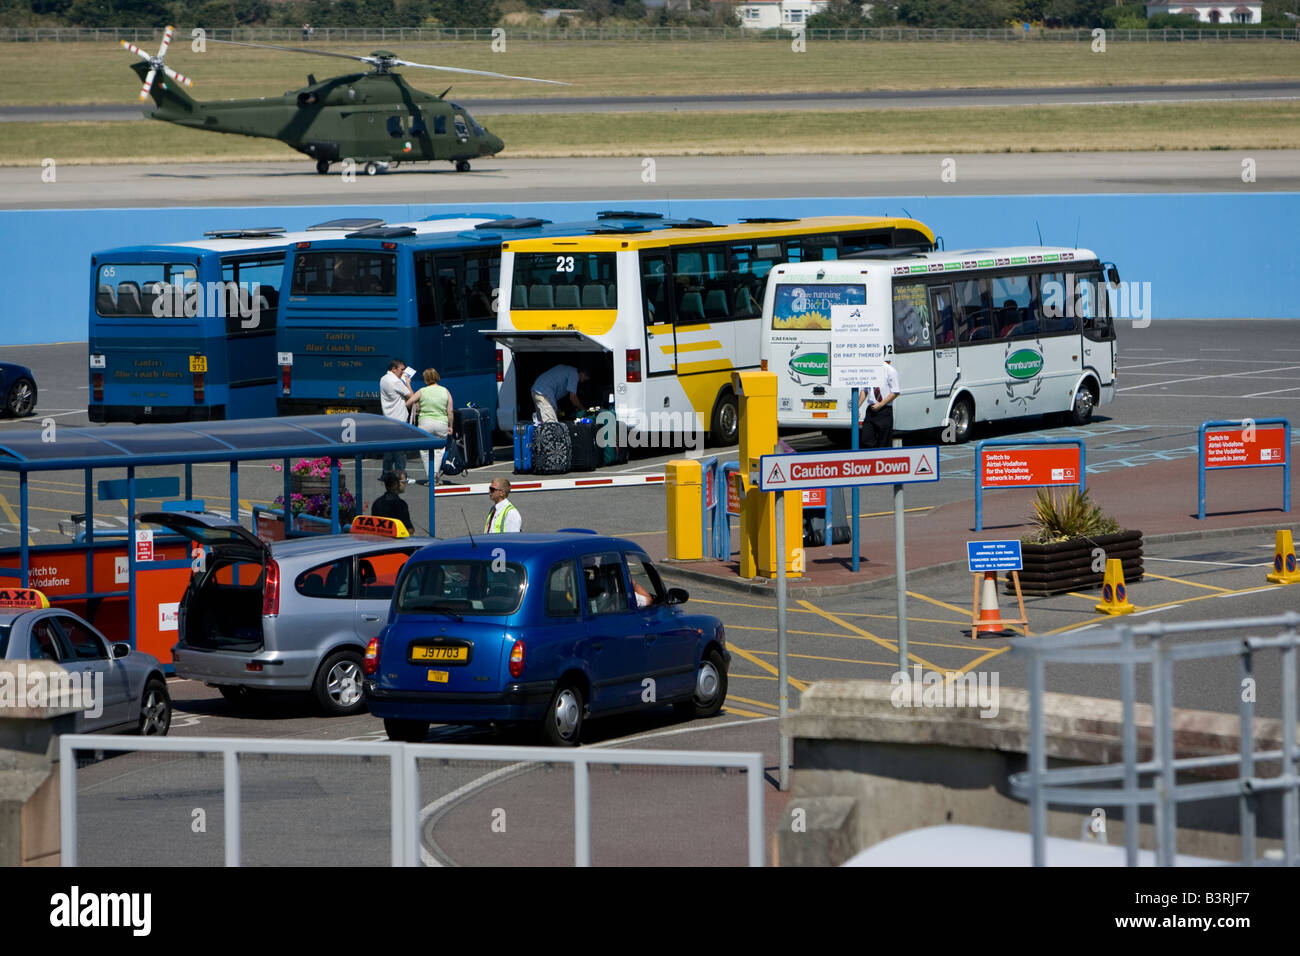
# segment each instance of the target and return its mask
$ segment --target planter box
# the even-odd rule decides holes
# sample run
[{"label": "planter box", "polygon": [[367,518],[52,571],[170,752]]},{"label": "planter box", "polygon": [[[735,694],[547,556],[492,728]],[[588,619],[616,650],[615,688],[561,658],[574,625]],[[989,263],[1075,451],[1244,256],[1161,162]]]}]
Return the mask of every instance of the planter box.
[{"label": "planter box", "polygon": [[[1130,584],[1143,578],[1142,547],[1142,533],[1135,530],[1048,544],[1022,543],[1023,568],[1019,574],[1022,591],[1027,594],[1046,595],[1070,591],[1101,588],[1105,572],[1093,571],[1094,549],[1102,548],[1107,559],[1121,559],[1126,583]],[[1015,593],[1008,577],[1006,584],[1006,593]]]},{"label": "planter box", "polygon": [[[290,487],[291,493],[299,493],[308,497],[320,495],[328,499],[330,492],[330,479],[298,475],[290,475],[291,483]],[[347,490],[345,475],[340,471],[338,485],[339,492]]]}]

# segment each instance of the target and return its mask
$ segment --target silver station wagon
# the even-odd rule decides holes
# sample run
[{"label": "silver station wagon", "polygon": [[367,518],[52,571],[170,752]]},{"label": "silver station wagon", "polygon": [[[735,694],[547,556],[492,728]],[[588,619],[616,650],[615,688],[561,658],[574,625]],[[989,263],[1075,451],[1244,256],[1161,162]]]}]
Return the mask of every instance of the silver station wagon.
[{"label": "silver station wagon", "polygon": [[410,555],[434,540],[427,537],[392,537],[355,533],[266,542],[227,516],[195,512],[141,513],[138,520],[181,534],[205,547],[202,566],[192,577],[179,608],[179,638],[173,652],[176,675],[215,686],[228,700],[237,701],[256,690],[310,692],[327,715],[348,715],[364,711],[362,661],[368,643],[385,624],[398,574]]}]

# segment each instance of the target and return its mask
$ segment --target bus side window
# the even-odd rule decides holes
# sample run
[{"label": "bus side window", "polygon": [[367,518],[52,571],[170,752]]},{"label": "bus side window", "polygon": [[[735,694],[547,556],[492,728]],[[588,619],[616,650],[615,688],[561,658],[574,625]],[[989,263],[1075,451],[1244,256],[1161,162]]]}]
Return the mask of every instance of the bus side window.
[{"label": "bus side window", "polygon": [[994,330],[994,338],[1009,338],[1025,329],[1032,303],[1029,278],[1026,274],[1012,276],[995,276],[992,281],[992,294],[995,311],[996,326]]},{"label": "bus side window", "polygon": [[[988,283],[986,279],[969,279],[958,281],[954,284],[956,311],[957,311],[955,332],[957,341],[962,343],[992,338],[990,318]],[[949,344],[940,340],[939,345]]]},{"label": "bus side window", "polygon": [[930,348],[930,311],[927,287],[921,283],[895,284],[893,291],[894,347],[896,353]]},{"label": "bus side window", "polygon": [[465,322],[465,314],[461,299],[460,263],[455,258],[439,258],[436,263],[436,293],[438,316],[443,324],[457,324]]},{"label": "bus side window", "polygon": [[1073,276],[1057,272],[1049,272],[1039,276],[1038,300],[1040,308],[1040,327],[1043,333],[1066,333],[1078,331],[1078,319],[1083,313],[1079,311],[1077,298],[1073,297],[1072,290]]},{"label": "bus side window", "polygon": [[499,258],[491,256],[468,254],[465,260],[465,278],[466,300],[468,318],[472,320],[495,318],[495,311],[493,291],[499,287]]},{"label": "bus side window", "polygon": [[435,298],[435,285],[433,256],[429,253],[418,253],[413,258],[413,267],[417,306],[417,321],[420,326],[434,325],[437,321],[434,302]]},{"label": "bus side window", "polygon": [[641,260],[642,288],[645,305],[645,324],[653,324],[672,321],[672,317],[668,308],[667,265],[666,258],[661,255],[643,255]]}]

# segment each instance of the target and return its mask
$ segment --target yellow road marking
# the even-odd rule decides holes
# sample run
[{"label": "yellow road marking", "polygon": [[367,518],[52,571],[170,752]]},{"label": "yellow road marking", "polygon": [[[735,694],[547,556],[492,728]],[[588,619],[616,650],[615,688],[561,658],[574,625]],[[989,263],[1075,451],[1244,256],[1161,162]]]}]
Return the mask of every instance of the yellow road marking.
[{"label": "yellow road marking", "polygon": [[1074,596],[1088,601],[1095,602],[1100,601],[1100,595],[1090,595],[1077,592],[1066,592],[1068,596]]},{"label": "yellow road marking", "polygon": [[764,702],[728,694],[727,701],[735,700],[747,704],[772,710],[779,710],[778,706]]},{"label": "yellow road marking", "polygon": [[[0,508],[15,528],[21,535],[22,531],[20,525],[20,517],[15,511],[5,495],[0,494]],[[33,537],[28,533],[28,545],[30,546],[35,544]]]},{"label": "yellow road marking", "polygon": [[[796,635],[855,640],[862,640],[869,639],[858,634],[850,634],[822,632],[794,629],[787,629],[787,633]],[[955,644],[940,642],[914,641],[909,639],[909,645],[936,647],[969,651],[974,648],[969,644]],[[771,627],[731,624],[726,624],[727,628],[737,630],[741,629],[775,633],[777,628]],[[970,626],[968,622],[937,622],[940,623],[962,623]],[[872,636],[872,640],[885,640]]]},{"label": "yellow road marking", "polygon": [[[885,517],[891,516],[895,513],[892,510],[888,511],[867,513],[859,513],[859,518]],[[903,513],[908,513],[923,512],[933,510],[935,506],[919,506],[911,508],[905,508]]]},{"label": "yellow road marking", "polygon": [[[737,655],[779,678],[779,670],[749,651],[737,647],[729,642],[728,649]],[[791,686],[802,692],[807,689],[807,684],[787,675],[787,679]]]},{"label": "yellow road marking", "polygon": [[779,678],[769,675],[757,675],[728,673],[728,679],[751,679],[767,681],[775,681]]},{"label": "yellow road marking", "polygon": [[[1208,594],[1182,598],[1177,600],[1149,606],[1136,605],[1136,609],[1140,611],[1155,610],[1217,598],[1223,595],[1218,593]],[[1037,636],[1046,636],[1066,632],[1099,622],[1094,618],[1042,632]],[[1234,595],[1242,595],[1265,590],[1257,585],[1246,588],[1227,591],[1223,593]],[[1121,623],[1119,620],[1113,623]]]},{"label": "yellow road marking", "polygon": [[725,713],[746,717],[757,718],[764,717],[768,717],[768,714],[739,709],[731,706],[725,703],[723,709]]},{"label": "yellow road marking", "polygon": [[[789,657],[811,660],[885,666],[892,667],[897,667],[897,661],[883,662],[853,659],[846,659],[830,657],[790,653]],[[755,651],[754,653],[774,656],[777,652],[772,651]]]},{"label": "yellow road marking", "polygon": [[[843,627],[854,632],[864,638],[872,641],[883,647],[896,653],[898,650],[897,643],[888,641],[858,627],[829,612],[817,608],[806,601],[800,599],[799,603],[810,610]],[[932,670],[940,670],[940,668],[916,655],[909,652],[908,658]]]},{"label": "yellow road marking", "polygon": [[[965,615],[966,609],[951,604],[937,599],[931,598],[918,592],[910,591],[906,591],[907,595],[940,607],[960,613]],[[968,623],[968,621],[964,620],[960,623]]]},{"label": "yellow road marking", "polygon": [[[1010,645],[1006,645],[1002,647],[990,650],[985,654],[977,658],[953,673],[953,677],[959,676],[975,668],[980,664],[989,659],[1004,653],[1010,650]],[[946,678],[945,683],[950,680]]]},{"label": "yellow road marking", "polygon": [[[732,602],[692,598],[692,603],[710,604],[714,605],[775,611],[775,605],[766,605],[738,602]],[[860,617],[885,620],[896,620],[897,616],[893,614],[880,614],[861,612],[838,612],[844,617]],[[907,620],[926,623],[949,624],[968,624],[966,619],[959,620],[935,619],[913,617],[909,615]],[[789,608],[791,613],[816,613],[799,608]],[[653,533],[668,533],[665,531]]]},{"label": "yellow road marking", "polygon": [[1194,582],[1179,578],[1165,576],[1146,571],[1143,576],[1202,588],[1223,593],[1232,593],[1231,589],[1221,587],[1197,582]]}]

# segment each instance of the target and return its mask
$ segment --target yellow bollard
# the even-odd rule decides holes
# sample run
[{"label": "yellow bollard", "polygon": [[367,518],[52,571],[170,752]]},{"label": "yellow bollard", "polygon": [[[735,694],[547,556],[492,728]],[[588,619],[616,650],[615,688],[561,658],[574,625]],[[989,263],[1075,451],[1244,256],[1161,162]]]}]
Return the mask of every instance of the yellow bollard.
[{"label": "yellow bollard", "polygon": [[1275,541],[1274,571],[1266,575],[1268,581],[1278,584],[1287,584],[1300,582],[1300,572],[1297,568],[1297,559],[1292,534],[1289,529],[1276,531]]},{"label": "yellow bollard", "polygon": [[[739,424],[739,463],[745,495],[741,503],[740,575],[744,578],[762,577],[775,578],[777,573],[775,511],[775,493],[760,493],[749,479],[749,471],[757,469],[760,456],[775,452],[777,438],[776,406],[777,398],[777,376],[770,371],[732,372],[733,387],[738,398]],[[802,495],[797,492],[787,492],[785,498],[787,572],[790,577],[800,577],[805,568],[802,546]]]},{"label": "yellow bollard", "polygon": [[1107,560],[1102,593],[1102,602],[1096,605],[1096,610],[1102,613],[1117,615],[1131,613],[1137,608],[1128,600],[1121,559],[1112,558]]},{"label": "yellow bollard", "polygon": [[702,466],[699,460],[681,459],[667,462],[665,468],[665,482],[667,501],[667,530],[668,534],[667,555],[670,559],[683,560],[697,560],[703,558],[702,521]]}]

